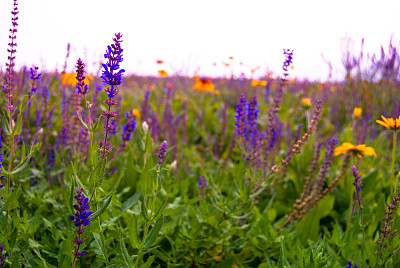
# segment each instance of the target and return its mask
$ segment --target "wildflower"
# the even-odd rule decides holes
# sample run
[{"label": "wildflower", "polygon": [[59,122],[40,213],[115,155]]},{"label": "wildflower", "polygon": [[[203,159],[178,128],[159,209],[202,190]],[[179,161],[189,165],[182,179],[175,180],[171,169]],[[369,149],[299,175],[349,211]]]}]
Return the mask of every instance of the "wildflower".
[{"label": "wildflower", "polygon": [[106,151],[110,149],[106,148],[107,142],[108,131],[113,129],[113,127],[110,123],[110,118],[114,117],[118,114],[111,110],[112,106],[118,103],[113,99],[119,92],[117,88],[121,83],[122,81],[121,77],[125,70],[120,68],[120,64],[123,60],[122,55],[123,50],[121,47],[122,38],[122,34],[117,33],[113,39],[114,43],[110,46],[108,46],[106,53],[103,57],[108,60],[106,64],[103,64],[103,72],[101,77],[103,80],[103,84],[106,84],[110,86],[103,90],[108,94],[109,99],[104,102],[108,105],[108,110],[104,110],[102,114],[105,118],[105,124],[104,128],[106,132],[106,134],[102,143],[103,146],[102,151],[102,158],[104,161]]},{"label": "wildflower", "polygon": [[356,119],[360,117],[362,114],[362,108],[358,107],[355,107],[353,113],[355,119],[356,117]]},{"label": "wildflower", "polygon": [[217,96],[220,95],[220,91],[219,90],[215,90],[214,94]]},{"label": "wildflower", "polygon": [[159,70],[158,73],[161,77],[167,77],[168,75],[168,73],[164,70]]},{"label": "wildflower", "polygon": [[206,188],[208,184],[208,180],[203,176],[205,175],[201,175],[198,179],[198,185],[200,192],[201,195],[203,199],[206,197]]},{"label": "wildflower", "polygon": [[122,130],[122,140],[128,142],[126,141],[130,141],[131,134],[135,131],[136,127],[136,117],[134,116],[129,116],[129,114],[125,117],[130,119],[127,124],[123,125]]},{"label": "wildflower", "polygon": [[363,235],[363,243],[364,241],[364,234],[363,217],[362,210],[363,212],[363,207],[361,201],[362,201],[361,192],[362,181],[359,175],[359,173],[356,166],[352,166],[352,172],[354,179],[353,185],[355,186],[355,196],[351,213],[349,220],[349,224],[356,208],[356,205],[360,206],[359,207],[361,219],[361,223]]},{"label": "wildflower", "polygon": [[156,63],[161,65],[162,64],[165,62],[162,60],[156,60]]},{"label": "wildflower", "polygon": [[[77,75],[76,73],[63,73],[61,76],[61,84],[64,85],[75,87],[78,84]],[[84,74],[84,78],[85,77],[83,81],[86,85],[90,86],[90,80],[93,80],[94,78],[92,75]]]},{"label": "wildflower", "polygon": [[[350,261],[348,261],[348,266],[345,266],[345,268],[352,268],[352,262]],[[356,266],[355,264],[354,268],[358,268],[357,264]]]},{"label": "wildflower", "polygon": [[79,256],[83,257],[86,252],[86,250],[79,251],[80,245],[87,239],[80,236],[86,231],[82,226],[87,226],[91,223],[90,218],[92,211],[89,211],[90,207],[89,202],[89,198],[85,198],[82,187],[76,190],[77,195],[73,197],[77,200],[77,204],[73,206],[76,211],[75,215],[70,217],[76,227],[78,227],[77,231],[78,237],[77,235],[73,241],[76,245],[73,253],[74,257],[74,264],[77,257]]},{"label": "wildflower", "polygon": [[307,108],[311,107],[311,99],[309,98],[302,98],[301,101],[301,105],[305,107],[306,108]]},{"label": "wildflower", "polygon": [[262,86],[266,86],[267,82],[263,80],[253,80],[252,79],[251,84],[253,87]]},{"label": "wildflower", "polygon": [[350,153],[360,158],[364,155],[371,156],[376,156],[376,154],[375,150],[371,147],[366,147],[366,144],[354,145],[348,142],[344,142],[343,144],[335,149],[334,155],[337,156],[341,154],[345,154]]},{"label": "wildflower", "polygon": [[237,104],[236,111],[236,116],[235,114],[236,121],[235,125],[236,127],[237,135],[239,136],[245,133],[246,132],[246,128],[245,124],[246,120],[245,114],[247,112],[245,111],[247,103],[245,96],[242,93],[241,96],[239,104]]},{"label": "wildflower", "polygon": [[160,166],[163,162],[164,157],[165,158],[168,145],[167,141],[165,139],[161,144],[159,149],[159,153],[157,154],[158,158],[158,162]]},{"label": "wildflower", "polygon": [[397,119],[389,118],[385,118],[382,114],[381,118],[382,116],[383,121],[379,120],[376,120],[376,124],[377,123],[389,129],[394,130],[396,131],[400,129],[400,115]]},{"label": "wildflower", "polygon": [[0,267],[5,267],[6,265],[5,258],[8,257],[8,252],[5,252],[3,255],[3,244],[1,244],[0,247]]},{"label": "wildflower", "polygon": [[211,93],[214,91],[215,87],[215,86],[210,80],[203,78],[198,78],[194,85],[193,84],[193,89],[197,90],[198,91],[205,91]]},{"label": "wildflower", "polygon": [[76,72],[77,73],[76,80],[78,81],[76,86],[77,90],[77,94],[87,95],[86,94],[89,88],[88,84],[86,84],[84,80],[87,78],[84,75],[84,71],[85,65],[81,59],[79,58],[77,62],[76,69],[77,67]]},{"label": "wildflower", "polygon": [[131,111],[131,115],[135,117],[136,118],[141,118],[141,115],[138,109],[132,109]]},{"label": "wildflower", "polygon": [[41,74],[38,74],[38,67],[34,66],[33,68],[30,68],[29,74],[32,81],[31,88],[29,92],[28,91],[28,96],[30,99],[35,92],[36,94],[37,88],[37,82],[41,80],[40,79]]},{"label": "wildflower", "polygon": [[228,58],[231,60],[235,59],[231,56]]}]

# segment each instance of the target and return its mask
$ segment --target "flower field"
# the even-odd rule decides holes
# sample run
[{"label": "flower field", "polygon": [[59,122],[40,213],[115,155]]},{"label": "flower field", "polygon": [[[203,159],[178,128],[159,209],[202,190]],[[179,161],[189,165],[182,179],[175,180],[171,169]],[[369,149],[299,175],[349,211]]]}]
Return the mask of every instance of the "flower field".
[{"label": "flower field", "polygon": [[86,62],[78,58],[72,72],[65,62],[63,70],[43,73],[37,66],[15,68],[18,47],[18,2],[14,0],[9,41],[8,61],[3,64],[0,100],[0,267],[232,267],[396,267],[400,262],[400,210],[398,131],[400,127],[400,55],[392,44],[378,56],[371,58],[367,69],[360,68],[361,56],[346,56],[343,62],[346,73],[341,81],[312,82],[291,77],[291,67],[296,58],[295,50],[283,49],[281,74],[264,76],[253,79],[237,76],[213,78],[197,76],[187,77],[170,74],[163,69],[164,60],[156,60],[161,69],[154,71],[155,76],[136,76],[125,72],[124,45],[122,32],[110,37],[98,74],[86,74]]}]

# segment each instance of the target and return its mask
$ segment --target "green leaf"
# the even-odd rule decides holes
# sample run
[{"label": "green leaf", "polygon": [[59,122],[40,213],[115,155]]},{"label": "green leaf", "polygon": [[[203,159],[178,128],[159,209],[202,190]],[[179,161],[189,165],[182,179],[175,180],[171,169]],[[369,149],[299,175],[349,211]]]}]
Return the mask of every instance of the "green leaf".
[{"label": "green leaf", "polygon": [[39,251],[40,250],[37,250],[36,248],[34,249],[33,250],[37,256],[41,259],[43,266],[43,267],[47,268],[48,267],[47,264],[46,260],[42,257]]},{"label": "green leaf", "polygon": [[120,228],[119,233],[119,246],[120,250],[121,258],[126,267],[131,268],[129,267],[134,267],[133,262],[130,257],[124,243],[122,234],[122,230]]},{"label": "green leaf", "polygon": [[146,221],[149,221],[150,220],[148,214],[146,206],[144,201],[142,202],[141,203],[141,213],[143,217],[144,217]]},{"label": "green leaf", "polygon": [[102,257],[103,255],[104,260],[108,259],[106,258],[107,254],[106,255],[106,250],[103,245],[100,234],[96,233],[93,233],[94,241],[97,245],[97,247],[100,249],[101,253]]},{"label": "green leaf", "polygon": [[112,199],[112,195],[110,195],[110,196],[97,211],[90,216],[91,221],[92,220],[96,218],[102,214],[109,205],[110,204]]},{"label": "green leaf", "polygon": [[21,133],[22,127],[22,122],[23,116],[19,115],[17,121],[16,125],[13,128],[12,132],[12,136],[19,135]]},{"label": "green leaf", "polygon": [[9,122],[8,113],[4,113],[2,117],[3,129],[6,135],[9,136],[11,135],[10,123]]},{"label": "green leaf", "polygon": [[72,210],[72,212],[74,211],[73,207],[74,199],[74,180],[73,176],[71,181],[70,196],[70,213]]},{"label": "green leaf", "polygon": [[144,242],[144,248],[147,249],[151,246],[153,245],[157,238],[159,232],[163,224],[164,218],[162,217],[164,216],[160,217],[154,225],[151,231],[145,239]]},{"label": "green leaf", "polygon": [[155,215],[152,220],[155,221],[159,220],[158,219],[162,214],[162,213],[164,210],[166,206],[166,199],[164,199],[161,206],[160,207]]},{"label": "green leaf", "polygon": [[88,180],[90,185],[95,187],[100,186],[99,181],[103,181],[101,178],[104,174],[105,165],[103,165],[103,161],[101,159],[96,165],[94,169],[90,174]]},{"label": "green leaf", "polygon": [[92,132],[97,129],[97,128],[102,117],[102,115],[100,115],[98,119],[92,126]]},{"label": "green leaf", "polygon": [[18,256],[15,255],[12,262],[11,268],[20,268],[21,266],[20,262],[19,261]]},{"label": "green leaf", "polygon": [[149,257],[145,263],[140,266],[140,268],[150,268],[152,263],[154,262],[155,256],[153,255]]},{"label": "green leaf", "polygon": [[6,210],[9,205],[7,202],[6,204],[5,204],[1,207],[0,208],[0,214],[1,214]]},{"label": "green leaf", "polygon": [[133,215],[131,219],[131,221],[129,227],[129,238],[131,243],[135,248],[139,249],[140,246],[138,241],[137,232],[137,219],[136,215]]},{"label": "green leaf", "polygon": [[87,129],[89,129],[88,125],[84,122],[82,118],[80,113],[77,113],[79,119],[82,125]]},{"label": "green leaf", "polygon": [[119,216],[124,212],[133,206],[137,202],[141,195],[142,191],[139,191],[132,196],[123,203],[122,204],[120,211]]}]

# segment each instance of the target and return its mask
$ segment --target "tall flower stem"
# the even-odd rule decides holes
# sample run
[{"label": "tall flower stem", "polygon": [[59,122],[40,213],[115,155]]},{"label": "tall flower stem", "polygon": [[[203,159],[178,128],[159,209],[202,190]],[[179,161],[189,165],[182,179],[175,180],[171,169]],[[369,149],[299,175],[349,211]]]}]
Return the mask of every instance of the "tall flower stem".
[{"label": "tall flower stem", "polygon": [[144,235],[142,240],[140,246],[136,261],[135,267],[139,267],[142,255],[144,243],[150,227],[154,219],[153,217],[154,217],[155,202],[157,197],[157,192],[158,187],[159,175],[161,171],[161,165],[159,165],[157,171],[156,182],[155,182],[153,199],[151,208],[150,213],[150,219],[147,223],[144,231]]},{"label": "tall flower stem", "polygon": [[[392,157],[391,174],[390,178],[391,188],[391,194],[393,194],[393,184],[394,174],[395,156],[397,140],[397,131],[399,130],[394,130],[393,133],[393,142]],[[397,181],[396,179],[395,190],[397,193]]]},{"label": "tall flower stem", "polygon": [[93,132],[92,128],[91,111],[91,104],[87,101],[86,94],[84,96],[85,101],[87,105],[88,113],[89,129],[89,141],[90,139],[89,147],[90,145],[89,150],[90,153],[90,148],[92,147],[93,143]]}]

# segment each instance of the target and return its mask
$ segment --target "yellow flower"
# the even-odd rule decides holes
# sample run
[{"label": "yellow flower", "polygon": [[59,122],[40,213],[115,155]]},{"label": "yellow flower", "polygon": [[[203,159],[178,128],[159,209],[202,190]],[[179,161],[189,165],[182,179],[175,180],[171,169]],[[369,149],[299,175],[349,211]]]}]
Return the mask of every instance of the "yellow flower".
[{"label": "yellow flower", "polygon": [[141,118],[141,115],[138,109],[132,109],[131,114],[133,116],[137,118]]},{"label": "yellow flower", "polygon": [[161,77],[167,77],[168,76],[167,72],[163,70],[159,70],[158,73]]},{"label": "yellow flower", "polygon": [[218,262],[220,262],[222,260],[222,256],[214,256],[213,259]]},{"label": "yellow flower", "polygon": [[301,100],[301,104],[306,107],[310,107],[311,105],[311,99],[309,98],[302,98]]},{"label": "yellow flower", "polygon": [[[76,86],[78,82],[78,81],[76,78],[77,74],[75,73],[63,73],[61,76],[61,83],[64,85],[72,86]],[[85,75],[84,83],[89,86],[90,84],[90,80],[92,80],[94,79],[92,75],[89,75],[85,74],[84,77]]]},{"label": "yellow flower", "polygon": [[400,115],[397,119],[389,118],[385,118],[382,114],[381,118],[382,116],[383,121],[379,120],[376,120],[376,123],[380,124],[385,127],[396,131],[400,129]]},{"label": "yellow flower", "polygon": [[232,264],[231,267],[232,268],[238,268],[240,267],[236,264]]},{"label": "yellow flower", "polygon": [[219,90],[215,90],[214,94],[218,96],[220,93],[220,91]]},{"label": "yellow flower", "polygon": [[362,114],[362,108],[358,107],[355,107],[353,113],[353,114],[355,118],[359,118]]},{"label": "yellow flower", "polygon": [[350,153],[360,158],[364,155],[371,156],[376,156],[376,154],[375,150],[371,147],[366,147],[366,144],[354,145],[348,142],[344,142],[343,144],[335,149],[334,154],[336,156],[343,154]]},{"label": "yellow flower", "polygon": [[200,79],[202,78],[198,79],[197,79],[196,83],[193,85],[193,89],[200,91],[205,91],[211,93],[214,91],[215,86],[210,80],[206,79]]},{"label": "yellow flower", "polygon": [[251,84],[253,87],[260,86],[266,86],[266,81],[262,80],[252,80]]}]

